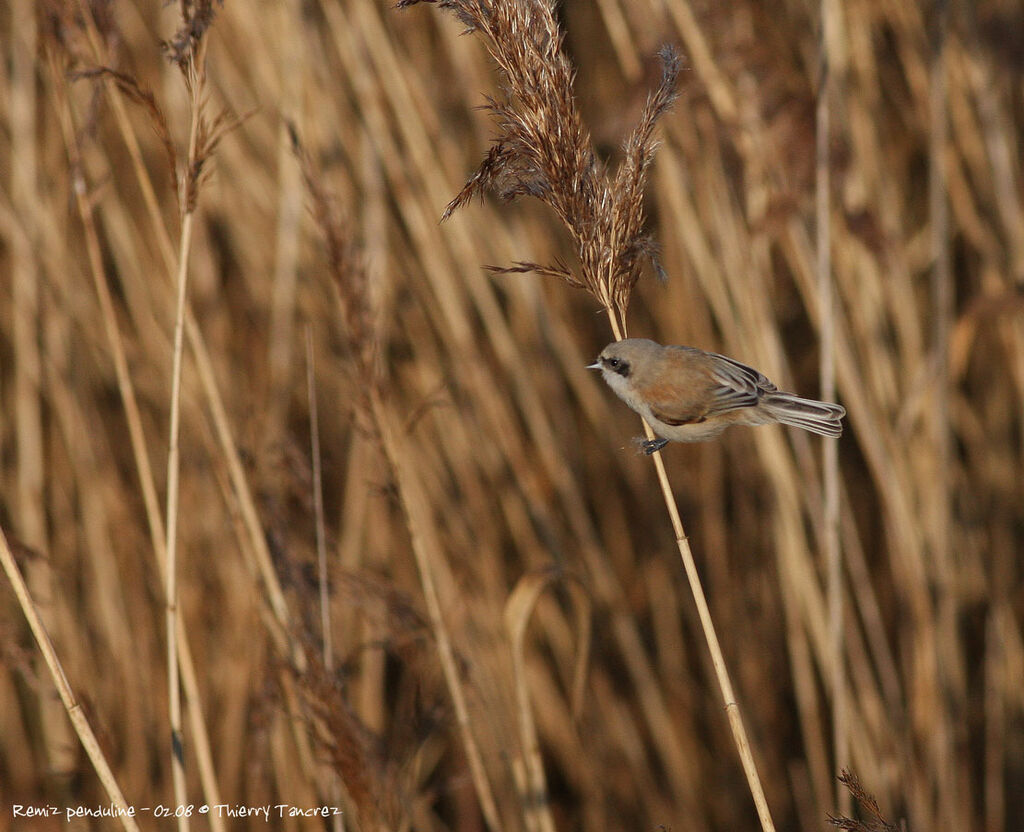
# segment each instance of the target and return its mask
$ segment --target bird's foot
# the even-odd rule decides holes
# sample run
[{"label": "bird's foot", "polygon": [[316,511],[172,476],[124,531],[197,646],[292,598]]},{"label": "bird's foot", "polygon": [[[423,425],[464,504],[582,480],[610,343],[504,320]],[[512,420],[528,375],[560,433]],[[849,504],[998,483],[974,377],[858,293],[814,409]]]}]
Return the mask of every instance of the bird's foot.
[{"label": "bird's foot", "polygon": [[667,445],[670,440],[661,438],[650,440],[638,437],[634,440],[639,452],[649,456],[659,451]]}]

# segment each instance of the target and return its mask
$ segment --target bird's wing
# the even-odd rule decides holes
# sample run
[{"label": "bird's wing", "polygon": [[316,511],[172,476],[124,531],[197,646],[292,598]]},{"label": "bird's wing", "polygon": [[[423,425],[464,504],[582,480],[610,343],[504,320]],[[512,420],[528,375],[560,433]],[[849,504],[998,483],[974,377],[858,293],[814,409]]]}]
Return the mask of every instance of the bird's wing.
[{"label": "bird's wing", "polygon": [[641,392],[654,417],[667,424],[675,426],[702,422],[710,418],[737,410],[756,406],[762,394],[777,390],[769,379],[755,369],[727,357],[689,347],[673,347],[663,359],[669,363],[665,369],[673,382],[646,386]]},{"label": "bird's wing", "polygon": [[713,389],[707,410],[707,416],[719,415],[732,411],[756,406],[758,402],[758,393],[745,390],[738,390],[730,386],[723,385]]},{"label": "bird's wing", "polygon": [[711,376],[718,385],[709,391],[709,399],[708,416],[717,415],[739,409],[756,406],[762,395],[778,390],[774,384],[760,372],[746,365],[725,356],[708,352],[708,367]]},{"label": "bird's wing", "polygon": [[715,382],[706,391],[707,410],[705,418],[744,408],[756,406],[761,395],[776,389],[769,379],[755,369],[722,355],[707,352],[707,360],[708,376]]},{"label": "bird's wing", "polygon": [[710,366],[713,374],[720,383],[738,390],[744,390],[755,394],[759,392],[772,392],[777,390],[776,386],[762,373],[746,365],[725,356],[708,352],[711,362]]}]

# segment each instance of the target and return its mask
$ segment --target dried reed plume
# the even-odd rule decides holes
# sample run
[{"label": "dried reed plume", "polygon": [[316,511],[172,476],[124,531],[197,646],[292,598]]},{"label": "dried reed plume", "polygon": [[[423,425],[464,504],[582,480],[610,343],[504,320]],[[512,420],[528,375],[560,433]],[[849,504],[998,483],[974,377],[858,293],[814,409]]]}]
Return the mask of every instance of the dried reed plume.
[{"label": "dried reed plume", "polygon": [[[556,277],[593,294],[621,325],[644,262],[649,260],[660,275],[656,244],[644,228],[643,194],[655,148],[652,134],[657,121],[673,103],[680,61],[675,49],[667,45],[661,50],[662,74],[659,86],[648,98],[640,119],[624,145],[624,158],[612,179],[595,157],[591,137],[582,122],[573,95],[574,70],[563,50],[563,35],[556,22],[552,4],[544,0],[487,3],[482,0],[440,0],[439,5],[455,14],[470,32],[481,35],[489,52],[507,83],[504,100],[490,100],[486,107],[493,116],[499,132],[484,161],[443,213],[445,219],[477,195],[489,190],[505,202],[524,196],[536,197],[554,211],[571,234],[579,261],[578,276],[567,265],[519,262],[512,268],[491,267],[496,272],[533,272]],[[399,0],[399,8],[436,0]]]},{"label": "dried reed plume", "polygon": [[223,0],[179,0],[181,23],[179,27],[171,38],[161,43],[162,48],[169,59],[178,66],[182,73],[187,75],[189,65],[195,63],[205,35],[215,19],[216,6],[222,6]]},{"label": "dried reed plume", "polygon": [[301,141],[295,126],[289,122],[287,126],[292,151],[298,161],[303,181],[311,203],[311,212],[324,244],[329,272],[333,280],[347,358],[341,369],[351,381],[357,400],[353,402],[353,411],[358,414],[367,412],[371,391],[379,392],[381,380],[377,363],[379,340],[377,315],[373,308],[367,273],[349,227],[342,216],[335,199],[322,182],[323,178]]},{"label": "dried reed plume", "polygon": [[864,821],[854,819],[849,817],[828,815],[829,823],[837,828],[854,832],[898,832],[899,827],[886,821],[882,814],[877,801],[874,796],[867,792],[856,775],[848,769],[843,769],[837,780],[842,786],[846,788],[859,807],[863,810],[867,817]]}]

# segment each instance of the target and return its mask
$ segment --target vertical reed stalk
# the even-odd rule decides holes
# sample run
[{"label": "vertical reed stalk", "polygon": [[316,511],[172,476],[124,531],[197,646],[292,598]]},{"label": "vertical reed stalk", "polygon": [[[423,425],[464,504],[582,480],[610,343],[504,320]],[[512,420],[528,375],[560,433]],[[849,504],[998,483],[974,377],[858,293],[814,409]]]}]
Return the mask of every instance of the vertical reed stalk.
[{"label": "vertical reed stalk", "polygon": [[[44,281],[34,249],[40,244],[39,173],[36,55],[38,50],[37,11],[32,0],[16,0],[10,4],[9,15],[13,27],[9,53],[3,57],[9,61],[10,94],[7,100],[10,158],[1,178],[9,188],[10,205],[19,217],[24,233],[15,235],[11,244],[9,282],[12,303],[11,342],[14,369],[13,400],[13,423],[17,465],[13,507],[17,513],[17,532],[31,548],[43,553],[49,552],[44,481],[46,468],[40,335],[44,311],[40,300]],[[71,737],[58,700],[49,689],[40,696],[39,717],[50,780],[62,792],[74,767]],[[28,583],[42,615],[51,627],[56,627],[54,585],[56,580],[49,558],[38,558],[26,565]]]},{"label": "vertical reed stalk", "polygon": [[[201,43],[199,52],[188,64],[191,120],[187,166],[181,193],[182,226],[178,255],[177,290],[173,348],[167,488],[166,531],[166,580],[167,665],[169,693],[169,714],[172,739],[172,767],[175,797],[179,809],[188,803],[184,763],[181,700],[177,654],[177,538],[180,466],[179,450],[181,378],[189,259],[195,210],[194,189],[198,186],[193,173],[197,159],[205,75],[204,63],[205,51]],[[182,812],[177,819],[179,832],[188,832],[190,819]]]},{"label": "vertical reed stalk", "polygon": [[[654,454],[654,462],[659,482],[672,525],[675,538],[697,609],[703,633],[709,650],[731,730],[762,829],[766,832],[772,832],[775,828],[748,737],[710,610],[690,546],[681,519],[661,455]],[[650,426],[643,423],[648,440],[656,438]]]},{"label": "vertical reed stalk", "polygon": [[325,670],[329,673],[333,670],[334,659],[333,654],[327,560],[322,485],[322,469],[317,400],[315,384],[315,365],[313,347],[312,328],[307,325],[305,333],[305,339],[307,374],[307,390],[310,426],[313,499],[316,536],[319,593],[323,647],[322,653]]},{"label": "vertical reed stalk", "polygon": [[[269,388],[267,434],[275,441],[287,420],[288,386],[291,378],[292,350],[302,213],[302,188],[301,177],[292,157],[290,139],[283,122],[278,129],[277,160],[277,220],[275,232],[275,253],[268,364]],[[278,3],[274,11],[281,34],[280,76],[282,100],[293,118],[298,119],[302,108],[304,73],[300,70],[303,48],[301,3],[296,0]]]},{"label": "vertical reed stalk", "polygon": [[[832,274],[831,247],[830,107],[835,95],[834,68],[830,50],[838,37],[839,10],[833,0],[820,0],[819,81],[816,106],[816,225],[817,283],[820,305],[820,363],[821,397],[827,401],[836,401],[835,357],[835,304]],[[834,771],[836,775],[849,766],[849,750],[844,622],[843,561],[839,535],[840,489],[838,459],[838,443],[823,439],[823,550],[827,565],[831,668]],[[836,779],[835,790],[836,804],[843,815],[849,814],[852,801],[849,791]]]},{"label": "vertical reed stalk", "polygon": [[[931,541],[938,594],[936,623],[939,655],[935,657],[940,689],[949,694],[949,680],[955,676],[956,654],[957,603],[949,537],[953,530],[951,521],[950,382],[950,332],[953,313],[953,292],[948,238],[949,234],[946,163],[948,136],[947,98],[948,94],[947,71],[949,0],[935,0],[932,9],[933,38],[929,76],[929,203],[934,335],[934,439],[936,460],[935,489]],[[966,813],[961,804],[957,770],[955,726],[949,706],[943,705],[938,718],[940,736],[936,737],[935,752],[940,803],[939,815],[950,827],[966,826]]]},{"label": "vertical reed stalk", "polygon": [[1005,703],[1000,695],[1006,685],[1004,665],[1005,661],[1002,614],[990,614],[986,623],[984,659],[984,717],[985,751],[982,793],[984,797],[984,829],[988,832],[1005,832],[1007,817],[1007,788],[1004,777],[1007,747]]},{"label": "vertical reed stalk", "polygon": [[[305,332],[305,342],[307,377],[307,391],[310,427],[312,481],[321,622],[323,664],[326,675],[330,678],[334,668],[334,652],[333,648],[324,510],[323,500],[322,467],[318,411],[316,390],[312,327],[307,325]],[[329,776],[328,791],[332,804],[336,805],[340,798],[340,783],[336,773],[331,772]],[[332,828],[337,832],[343,830],[343,817],[335,814],[332,818]]]},{"label": "vertical reed stalk", "polygon": [[[175,796],[179,808],[187,804],[187,790],[184,768],[184,752],[182,731],[181,697],[177,656],[178,615],[177,602],[177,537],[180,464],[179,457],[180,387],[185,296],[187,279],[187,258],[191,241],[192,223],[190,214],[185,217],[182,228],[176,319],[175,323],[168,463],[166,517],[166,570],[165,574],[168,684],[169,690],[169,714],[172,744],[172,767]],[[178,828],[184,832],[189,828],[189,820],[182,815],[178,817]]]},{"label": "vertical reed stalk", "polygon": [[930,71],[929,195],[930,243],[932,274],[934,361],[934,425],[937,461],[935,524],[932,534],[937,567],[942,581],[949,580],[948,562],[950,459],[949,436],[949,342],[953,300],[948,239],[949,229],[945,157],[948,139],[946,64],[948,17],[948,0],[935,0],[934,38]]}]

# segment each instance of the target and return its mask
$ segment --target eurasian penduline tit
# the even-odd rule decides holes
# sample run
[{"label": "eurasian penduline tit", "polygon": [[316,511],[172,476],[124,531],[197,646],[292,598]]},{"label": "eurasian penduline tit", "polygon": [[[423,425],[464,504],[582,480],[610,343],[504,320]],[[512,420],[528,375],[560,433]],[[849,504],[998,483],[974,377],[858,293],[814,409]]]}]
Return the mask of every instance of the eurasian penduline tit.
[{"label": "eurasian penduline tit", "polygon": [[589,368],[601,370],[604,379],[619,397],[644,418],[661,439],[642,441],[641,449],[649,455],[663,448],[669,441],[696,442],[711,439],[731,425],[759,425],[777,422],[797,427],[828,437],[840,437],[845,409],[839,405],[806,399],[781,391],[760,372],[724,356],[685,346],[664,346],[647,339],[631,338],[609,344]]}]

